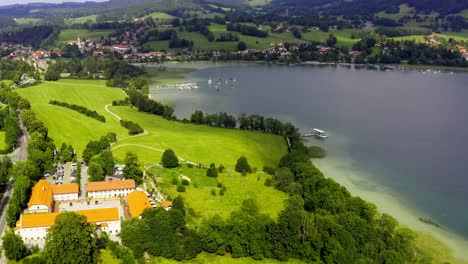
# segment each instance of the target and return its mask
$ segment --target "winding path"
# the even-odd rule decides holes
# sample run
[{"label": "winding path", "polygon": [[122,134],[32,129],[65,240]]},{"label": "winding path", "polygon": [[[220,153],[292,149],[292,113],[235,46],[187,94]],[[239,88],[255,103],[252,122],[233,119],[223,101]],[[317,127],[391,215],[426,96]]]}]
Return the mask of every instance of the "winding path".
[{"label": "winding path", "polygon": [[[122,144],[118,146],[112,148],[112,146],[123,141],[133,138],[145,136],[149,134],[149,132],[145,130],[144,131],[144,132],[140,134],[132,136],[127,137],[116,141],[116,142],[111,143],[111,150],[115,150],[122,147],[129,146],[135,146],[144,148],[152,150],[163,153],[165,150],[160,149],[140,144],[129,144],[131,143],[126,144]],[[104,107],[106,111],[117,119],[122,121],[122,118],[115,113],[108,109],[108,107],[112,105],[110,104],[109,104]],[[187,163],[189,163],[193,165],[197,165],[197,163],[178,157],[178,159]]]},{"label": "winding path", "polygon": [[[144,145],[140,144],[122,144],[113,148],[111,148],[111,150],[115,150],[120,148],[123,147],[130,146],[134,146],[148,149],[163,153],[164,153],[165,150],[160,149]],[[178,159],[187,163],[189,163],[193,165],[197,165],[198,164],[191,161],[184,159],[180,157],[178,157]]]}]

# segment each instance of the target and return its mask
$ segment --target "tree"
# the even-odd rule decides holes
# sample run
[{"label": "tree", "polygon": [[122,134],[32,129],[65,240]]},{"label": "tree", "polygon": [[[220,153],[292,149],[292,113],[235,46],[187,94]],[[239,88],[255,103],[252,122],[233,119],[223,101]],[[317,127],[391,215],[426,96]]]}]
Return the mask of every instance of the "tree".
[{"label": "tree", "polygon": [[218,170],[213,162],[208,169],[206,175],[206,176],[214,178],[218,177]]},{"label": "tree", "polygon": [[333,47],[335,46],[337,42],[337,38],[332,34],[330,34],[328,38],[326,43],[327,43],[328,46]]},{"label": "tree", "polygon": [[12,232],[8,232],[3,236],[2,241],[2,246],[5,252],[5,256],[10,260],[18,261],[24,258],[30,254],[29,250],[26,247],[23,242],[22,238],[11,231]]},{"label": "tree", "polygon": [[123,171],[126,178],[135,180],[137,183],[141,183],[143,176],[143,172],[139,163],[137,155],[131,152],[127,152],[125,157],[124,164],[125,162],[125,167]]},{"label": "tree", "polygon": [[98,263],[99,251],[95,241],[96,235],[94,228],[86,221],[86,217],[72,212],[66,212],[58,215],[55,220],[55,224],[51,227],[46,239],[46,244],[44,250],[44,254],[48,264],[75,263],[84,263],[82,264]]},{"label": "tree", "polygon": [[163,167],[167,168],[171,168],[178,167],[179,163],[178,162],[178,158],[172,149],[168,149],[163,153],[162,158],[162,163]]},{"label": "tree", "polygon": [[190,119],[191,123],[198,124],[203,124],[204,122],[204,115],[203,111],[199,110],[197,110],[191,115]]},{"label": "tree", "polygon": [[91,162],[89,165],[88,170],[87,172],[89,176],[89,180],[92,182],[97,181],[103,181],[104,179],[104,172],[102,167],[99,163],[95,162]]},{"label": "tree", "polygon": [[245,42],[242,41],[238,42],[237,47],[237,48],[239,51],[243,51],[247,49],[247,44]]},{"label": "tree", "polygon": [[241,156],[237,161],[235,168],[235,171],[243,173],[249,173],[251,172],[251,168],[246,157],[245,156]]}]

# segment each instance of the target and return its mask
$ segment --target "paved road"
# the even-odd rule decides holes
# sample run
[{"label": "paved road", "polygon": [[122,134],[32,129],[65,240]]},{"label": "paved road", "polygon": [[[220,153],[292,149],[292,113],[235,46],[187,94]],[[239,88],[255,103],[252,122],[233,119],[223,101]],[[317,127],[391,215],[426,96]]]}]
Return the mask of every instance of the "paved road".
[{"label": "paved road", "polygon": [[[12,160],[15,163],[19,161],[23,161],[27,160],[28,156],[27,149],[28,143],[30,138],[21,120],[19,120],[20,128],[20,137],[18,142],[18,146],[12,154],[8,155]],[[13,192],[13,183],[15,182],[11,178],[7,185],[4,194],[0,201],[0,237],[3,237],[6,225],[6,208],[9,200]],[[6,254],[1,254],[0,263],[5,264],[8,262],[4,256]]]},{"label": "paved road", "polygon": [[87,172],[88,168],[87,166],[83,164],[84,165],[78,165],[81,166],[81,176],[80,185],[81,183],[80,190],[80,199],[85,199],[86,197],[86,187],[88,180],[88,176]]}]

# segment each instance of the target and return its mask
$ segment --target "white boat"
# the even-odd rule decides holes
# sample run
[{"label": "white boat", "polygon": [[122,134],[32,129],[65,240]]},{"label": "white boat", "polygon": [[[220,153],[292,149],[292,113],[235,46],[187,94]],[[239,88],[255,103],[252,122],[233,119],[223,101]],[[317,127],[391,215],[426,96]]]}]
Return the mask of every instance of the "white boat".
[{"label": "white boat", "polygon": [[312,130],[312,134],[317,137],[324,139],[328,137],[328,135],[325,131],[315,128]]},{"label": "white boat", "polygon": [[212,82],[211,77],[208,81],[208,84],[212,84]]}]

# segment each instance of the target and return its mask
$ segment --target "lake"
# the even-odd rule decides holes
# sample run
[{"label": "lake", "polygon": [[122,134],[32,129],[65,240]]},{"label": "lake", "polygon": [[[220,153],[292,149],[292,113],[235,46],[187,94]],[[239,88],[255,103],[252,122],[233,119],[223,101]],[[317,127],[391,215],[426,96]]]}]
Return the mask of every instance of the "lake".
[{"label": "lake", "polygon": [[[293,122],[305,133],[316,127],[327,131],[331,136],[326,140],[309,139],[308,144],[321,146],[328,150],[328,158],[314,162],[325,174],[347,187],[351,192],[377,204],[381,211],[390,213],[403,223],[417,229],[431,232],[455,247],[465,247],[468,243],[468,165],[468,74],[460,73],[408,70],[385,71],[334,65],[304,65],[298,66],[243,64],[198,65],[183,64],[184,67],[196,67],[200,69],[186,76],[187,82],[197,82],[199,89],[179,90],[174,88],[152,89],[150,97],[175,104],[175,112],[178,117],[188,117],[196,108],[211,113],[224,111],[236,115],[240,113],[255,113]],[[442,226],[438,228],[419,221],[419,217],[428,218]]]}]

